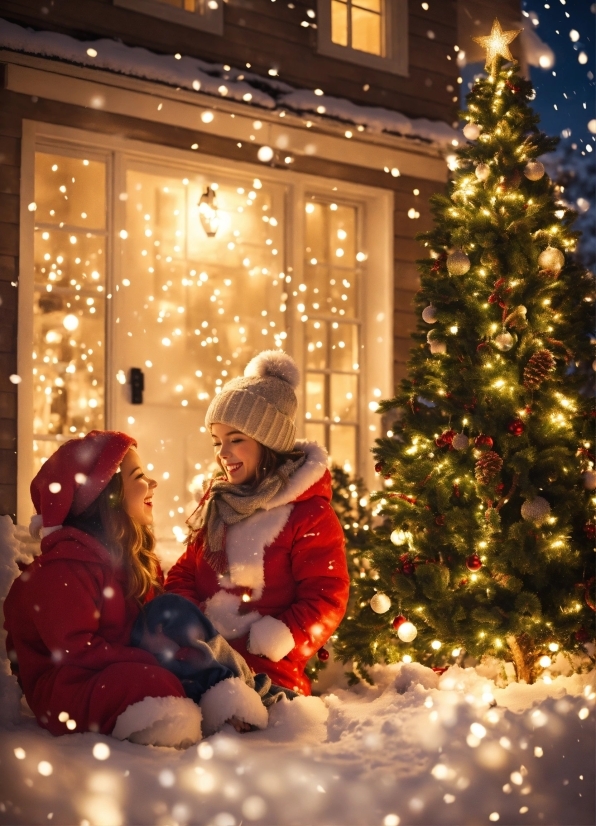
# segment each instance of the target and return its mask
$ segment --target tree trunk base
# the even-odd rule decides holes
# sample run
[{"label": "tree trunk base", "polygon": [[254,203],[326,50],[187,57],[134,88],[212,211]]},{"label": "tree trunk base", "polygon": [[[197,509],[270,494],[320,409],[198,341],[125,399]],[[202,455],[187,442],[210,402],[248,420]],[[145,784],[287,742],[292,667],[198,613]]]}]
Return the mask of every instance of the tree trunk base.
[{"label": "tree trunk base", "polygon": [[530,639],[525,635],[516,636],[510,635],[506,639],[508,645],[511,651],[518,681],[524,681],[528,684],[534,683],[535,679],[535,659],[534,648]]}]

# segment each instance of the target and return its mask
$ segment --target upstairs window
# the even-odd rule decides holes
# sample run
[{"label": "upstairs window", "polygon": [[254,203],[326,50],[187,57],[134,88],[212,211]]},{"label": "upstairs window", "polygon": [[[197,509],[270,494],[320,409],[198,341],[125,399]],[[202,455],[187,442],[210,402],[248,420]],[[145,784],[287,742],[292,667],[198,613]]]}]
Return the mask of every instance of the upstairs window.
[{"label": "upstairs window", "polygon": [[126,8],[151,16],[179,24],[221,35],[223,34],[223,0],[113,0],[114,5]]},{"label": "upstairs window", "polygon": [[384,57],[384,45],[382,36],[383,20],[383,5],[382,0],[331,0],[331,43]]},{"label": "upstairs window", "polygon": [[318,0],[318,50],[321,54],[388,72],[406,75],[408,70],[407,37],[408,11],[407,0]]}]

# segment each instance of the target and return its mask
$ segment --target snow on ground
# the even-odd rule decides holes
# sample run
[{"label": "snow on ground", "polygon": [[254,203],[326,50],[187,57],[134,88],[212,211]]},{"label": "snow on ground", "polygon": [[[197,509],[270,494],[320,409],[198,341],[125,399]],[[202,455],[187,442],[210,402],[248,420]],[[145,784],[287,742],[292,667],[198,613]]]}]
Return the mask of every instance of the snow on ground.
[{"label": "snow on ground", "polygon": [[[321,697],[299,698],[272,707],[268,729],[240,735],[229,727],[186,751],[141,746],[92,733],[73,733],[56,739],[39,727],[21,696],[5,656],[0,656],[0,824],[70,826],[245,826],[253,823],[257,826],[404,826],[408,824],[475,826],[494,823],[576,826],[595,823],[595,728],[596,672],[555,676],[564,661],[559,657],[546,680],[531,686],[508,682],[504,670],[496,661],[473,669],[454,666],[441,676],[417,663],[373,667],[374,684],[347,688],[341,667],[337,662],[321,674]],[[29,560],[36,549],[20,528],[14,535],[9,517],[0,517],[0,600],[18,572],[14,559]]]},{"label": "snow on ground", "polygon": [[229,728],[185,751],[140,746],[89,733],[54,738],[40,729],[26,711],[17,724],[6,724],[0,734],[0,824],[80,824],[84,826],[118,826],[126,824],[237,826],[250,823],[283,826],[293,824],[392,826],[400,824],[594,824],[594,808],[594,674],[555,678],[551,685],[510,685],[502,689],[475,671],[454,666],[439,679],[432,671],[416,664],[373,668],[377,685],[338,690],[321,698],[299,698],[273,707],[268,730],[241,735]]},{"label": "snow on ground", "polygon": [[111,39],[81,41],[63,34],[46,31],[36,31],[0,19],[0,48],[61,60],[79,65],[106,70],[220,98],[227,98],[274,112],[290,111],[300,115],[306,115],[318,123],[355,124],[372,132],[382,132],[421,139],[452,150],[452,140],[461,140],[461,136],[446,123],[422,118],[412,119],[394,110],[378,107],[359,106],[346,99],[321,96],[310,90],[298,89],[273,77],[261,76],[255,73],[178,54],[170,55],[157,54],[141,47],[131,47]]}]

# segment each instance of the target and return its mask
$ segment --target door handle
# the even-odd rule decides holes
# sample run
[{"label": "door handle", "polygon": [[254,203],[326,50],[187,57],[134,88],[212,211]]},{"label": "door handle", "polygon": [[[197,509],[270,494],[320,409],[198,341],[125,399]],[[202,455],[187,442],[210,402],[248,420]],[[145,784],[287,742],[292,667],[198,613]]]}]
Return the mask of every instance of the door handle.
[{"label": "door handle", "polygon": [[133,366],[130,370],[130,375],[129,380],[131,391],[131,404],[143,404],[144,378],[144,372],[139,368]]}]

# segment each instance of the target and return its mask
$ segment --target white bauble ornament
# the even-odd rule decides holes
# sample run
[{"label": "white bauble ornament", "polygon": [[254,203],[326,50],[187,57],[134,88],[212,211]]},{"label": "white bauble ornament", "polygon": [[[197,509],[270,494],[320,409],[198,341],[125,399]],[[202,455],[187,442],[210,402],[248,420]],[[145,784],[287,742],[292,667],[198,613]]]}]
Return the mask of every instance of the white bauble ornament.
[{"label": "white bauble ornament", "polygon": [[381,614],[386,612],[390,609],[391,605],[391,601],[387,595],[382,593],[377,593],[371,598],[370,603],[371,609],[376,613]]},{"label": "white bauble ornament", "polygon": [[522,518],[526,521],[532,522],[538,525],[542,523],[547,518],[551,511],[551,507],[547,500],[542,497],[538,496],[533,499],[525,500],[521,507],[521,512]]},{"label": "white bauble ornament", "polygon": [[524,170],[524,174],[528,179],[532,181],[536,181],[543,177],[545,173],[545,169],[544,165],[540,162],[536,161],[529,161]]},{"label": "white bauble ornament", "polygon": [[478,124],[470,122],[463,128],[463,133],[466,138],[470,140],[475,140],[479,137],[481,130]]},{"label": "white bauble ornament", "polygon": [[486,163],[481,163],[476,166],[475,173],[476,177],[481,181],[486,181],[490,174],[490,168]]},{"label": "white bauble ornament", "polygon": [[463,250],[456,250],[448,256],[446,262],[448,271],[453,275],[464,275],[469,271],[471,264],[470,260]]},{"label": "white bauble ornament", "polygon": [[592,490],[596,489],[596,472],[592,470],[583,473],[582,475],[584,488],[588,490]]},{"label": "white bauble ornament", "polygon": [[457,450],[464,450],[468,448],[469,444],[469,438],[463,433],[457,433],[453,438],[451,443],[453,448]]},{"label": "white bauble ornament", "polygon": [[407,537],[406,533],[403,530],[397,529],[391,533],[390,537],[390,541],[396,546],[400,546],[406,543]]},{"label": "white bauble ornament", "polygon": [[401,623],[397,631],[397,635],[402,641],[407,643],[411,642],[416,638],[417,634],[417,630],[413,623],[408,621]]},{"label": "white bauble ornament", "polygon": [[504,352],[509,350],[513,347],[514,343],[514,339],[512,335],[507,332],[503,332],[495,337],[494,341],[496,346],[499,350]]},{"label": "white bauble ornament", "polygon": [[592,363],[592,368],[595,372],[596,370],[596,358]]},{"label": "white bauble ornament", "polygon": [[439,341],[429,341],[429,346],[431,354],[446,354],[446,346],[445,342]]},{"label": "white bauble ornament", "polygon": [[559,249],[549,246],[541,252],[538,258],[538,263],[541,268],[554,272],[559,272],[565,263],[565,259],[563,254]]},{"label": "white bauble ornament", "polygon": [[438,315],[437,310],[431,303],[422,311],[422,318],[426,323],[431,324],[435,323]]}]

